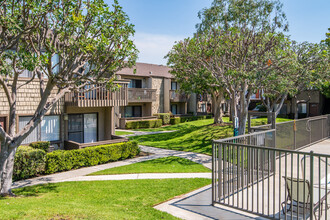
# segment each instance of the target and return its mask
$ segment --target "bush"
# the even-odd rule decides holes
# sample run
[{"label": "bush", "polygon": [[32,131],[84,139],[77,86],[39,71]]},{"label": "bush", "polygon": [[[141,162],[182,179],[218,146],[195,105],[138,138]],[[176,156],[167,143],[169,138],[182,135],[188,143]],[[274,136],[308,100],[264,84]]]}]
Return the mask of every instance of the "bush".
[{"label": "bush", "polygon": [[174,117],[170,119],[170,124],[173,125],[178,124],[182,121],[180,121],[180,117]]},{"label": "bush", "polygon": [[27,146],[20,146],[17,150],[15,157],[14,165],[13,180],[16,181],[22,179],[24,179],[35,176],[44,172],[45,168],[46,151],[39,149],[35,149],[31,147]]},{"label": "bush", "polygon": [[45,153],[46,151],[47,153],[50,146],[50,142],[48,141],[40,141],[38,142],[33,142],[29,144],[29,146],[35,149],[40,149],[45,151]]},{"label": "bush", "polygon": [[157,113],[159,114],[154,114],[154,116],[156,116],[160,119],[162,120],[162,124],[165,125],[170,124],[171,113]]},{"label": "bush", "polygon": [[189,116],[179,117],[171,118],[171,124],[175,124],[187,122],[199,120],[210,119],[212,118],[212,115],[201,115],[199,116]]},{"label": "bush", "polygon": [[126,122],[126,129],[130,129],[147,128],[154,128],[161,127],[162,125],[162,121],[161,119],[157,119],[155,120],[151,120],[135,121],[130,121]]},{"label": "bush", "polygon": [[59,150],[51,152],[46,155],[46,164],[45,173],[49,174],[57,172],[80,168],[81,167],[92,166],[109,162],[116,161],[122,159],[131,158],[137,155],[140,150],[138,146],[137,142],[125,142],[123,143],[114,144],[95,146],[77,150],[69,150],[67,151],[63,150]]}]

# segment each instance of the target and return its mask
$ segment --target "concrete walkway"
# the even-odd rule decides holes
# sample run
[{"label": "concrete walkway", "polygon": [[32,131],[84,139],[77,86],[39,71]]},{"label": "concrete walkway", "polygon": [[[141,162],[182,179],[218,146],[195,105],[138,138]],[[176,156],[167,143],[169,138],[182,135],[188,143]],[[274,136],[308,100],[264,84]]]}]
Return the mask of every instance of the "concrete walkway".
[{"label": "concrete walkway", "polygon": [[156,131],[152,132],[146,131],[138,131],[128,130],[120,129],[116,129],[116,131],[130,132],[134,134],[122,135],[119,136],[126,137],[136,136],[147,135],[154,134],[169,133],[175,132],[178,130],[162,131]]},{"label": "concrete walkway", "polygon": [[[188,152],[177,151],[144,146],[140,146],[141,151],[146,152],[153,153],[149,156],[139,157],[122,161],[119,161],[101,165],[91,167],[87,167],[69,171],[38,177],[33,178],[14,182],[12,188],[17,188],[41,184],[61,182],[68,181],[89,181],[95,178],[95,180],[111,180],[111,178],[116,179],[132,179],[136,178],[132,176],[112,175],[110,176],[121,176],[119,177],[109,177],[103,176],[97,177],[85,176],[98,171],[116,167],[123,166],[135,163],[154,159],[171,156],[175,156],[189,159],[193,161],[201,164],[206,167],[211,168],[211,157],[206,155]],[[176,177],[171,174],[146,174],[145,178],[166,178],[165,175],[168,175],[168,178],[177,178],[181,175],[181,178],[210,178],[210,172],[205,176],[199,173],[195,174],[184,174],[188,177],[184,177],[184,175],[180,174]],[[141,179],[141,173],[137,178]]]}]

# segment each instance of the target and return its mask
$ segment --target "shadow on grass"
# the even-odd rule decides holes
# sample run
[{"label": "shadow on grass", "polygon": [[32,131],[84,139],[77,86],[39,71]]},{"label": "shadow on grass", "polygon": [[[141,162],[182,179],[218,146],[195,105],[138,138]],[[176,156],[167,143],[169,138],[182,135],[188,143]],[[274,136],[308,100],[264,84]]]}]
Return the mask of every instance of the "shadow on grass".
[{"label": "shadow on grass", "polygon": [[172,164],[176,163],[187,166],[192,165],[196,165],[196,163],[190,160],[183,158],[171,156],[170,157],[160,158],[154,160],[144,161],[140,163],[143,164],[152,164],[156,165],[161,164],[161,165],[168,164]]},{"label": "shadow on grass", "polygon": [[212,124],[196,126],[189,124],[182,126],[181,124],[180,130],[172,133],[164,133],[131,137],[131,140],[135,140],[143,144],[156,147],[182,151],[189,151],[211,155],[212,151],[212,140],[215,139],[225,138],[232,135],[232,130],[231,126],[215,126]]},{"label": "shadow on grass", "polygon": [[14,189],[13,188],[13,193],[17,196],[15,197],[0,197],[0,200],[3,200],[11,198],[15,198],[30,197],[36,197],[46,193],[53,192],[58,192],[57,187],[55,184],[49,183],[51,184],[45,184],[41,185],[31,186]]}]

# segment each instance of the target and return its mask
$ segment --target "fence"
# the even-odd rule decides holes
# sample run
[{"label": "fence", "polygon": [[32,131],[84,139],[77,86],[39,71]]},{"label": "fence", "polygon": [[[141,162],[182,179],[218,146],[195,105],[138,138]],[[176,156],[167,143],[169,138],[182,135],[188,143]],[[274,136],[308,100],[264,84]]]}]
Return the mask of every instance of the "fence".
[{"label": "fence", "polygon": [[[328,200],[327,196],[330,191],[330,176],[328,173],[330,159],[330,155],[322,154],[316,154],[312,152],[295,151],[293,150],[321,140],[329,136],[330,124],[330,116],[322,116],[290,122],[281,123],[276,125],[276,129],[266,130],[236,137],[219,140],[213,142],[212,181],[212,200],[214,204],[219,204],[228,206],[265,217],[277,219],[284,218],[301,218],[305,219],[309,217],[311,219],[321,217],[325,205],[325,220],[328,216]],[[303,131],[304,124],[306,132]],[[288,132],[291,128],[293,132]]]}]

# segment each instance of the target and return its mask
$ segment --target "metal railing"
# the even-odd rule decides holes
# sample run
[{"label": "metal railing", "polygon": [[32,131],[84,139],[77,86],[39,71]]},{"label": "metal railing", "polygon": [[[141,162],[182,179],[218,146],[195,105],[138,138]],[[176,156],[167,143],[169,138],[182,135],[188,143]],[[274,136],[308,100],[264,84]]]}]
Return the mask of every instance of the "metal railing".
[{"label": "metal railing", "polygon": [[189,97],[185,94],[180,92],[178,92],[174,90],[170,90],[170,101],[173,102],[186,102],[188,98]]},{"label": "metal railing", "polygon": [[[321,116],[293,122],[283,123],[277,124],[276,129],[272,129],[220,140],[214,140],[213,145],[212,170],[212,198],[213,204],[219,204],[232,207],[240,210],[256,214],[264,217],[276,219],[319,218],[328,219],[328,195],[330,192],[330,159],[330,155],[299,151],[292,150],[311,144],[329,137],[330,123],[330,116]],[[286,140],[296,131],[294,139],[297,147],[293,147],[292,142],[286,143]],[[285,134],[285,129],[291,126],[295,126],[292,133]],[[307,135],[302,132],[304,123]],[[284,123],[286,127],[281,127]],[[300,134],[305,134],[302,138]],[[321,130],[321,134],[317,132]]]},{"label": "metal railing", "polygon": [[156,89],[140,88],[129,88],[128,91],[128,101],[131,102],[151,102],[156,101]]}]

